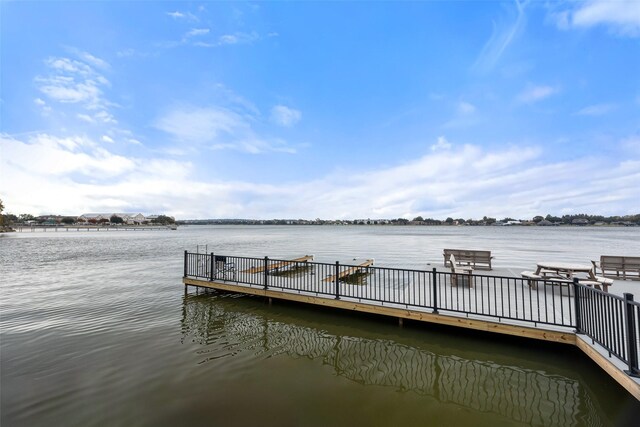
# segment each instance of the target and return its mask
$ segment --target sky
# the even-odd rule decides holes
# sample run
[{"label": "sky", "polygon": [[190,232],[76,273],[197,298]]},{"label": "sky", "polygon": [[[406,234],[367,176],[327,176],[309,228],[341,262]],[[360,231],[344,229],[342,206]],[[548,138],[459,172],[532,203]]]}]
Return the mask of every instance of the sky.
[{"label": "sky", "polygon": [[536,215],[592,214],[621,215],[640,213],[640,1],[582,1],[262,2],[42,1],[1,1],[0,8],[0,197],[9,213],[78,215],[91,212],[135,212],[172,215],[179,219],[212,218],[296,219],[427,218],[531,218]]}]

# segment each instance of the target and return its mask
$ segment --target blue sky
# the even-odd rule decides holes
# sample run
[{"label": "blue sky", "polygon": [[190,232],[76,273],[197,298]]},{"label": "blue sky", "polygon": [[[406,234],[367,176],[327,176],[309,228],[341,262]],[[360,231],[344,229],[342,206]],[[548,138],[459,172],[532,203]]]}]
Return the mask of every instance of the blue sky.
[{"label": "blue sky", "polygon": [[128,211],[171,214],[179,218],[412,218],[418,215],[437,218],[519,217],[586,212],[606,215],[640,213],[640,1],[595,1],[557,2],[207,2],[1,2],[0,196],[9,212],[41,214]]}]

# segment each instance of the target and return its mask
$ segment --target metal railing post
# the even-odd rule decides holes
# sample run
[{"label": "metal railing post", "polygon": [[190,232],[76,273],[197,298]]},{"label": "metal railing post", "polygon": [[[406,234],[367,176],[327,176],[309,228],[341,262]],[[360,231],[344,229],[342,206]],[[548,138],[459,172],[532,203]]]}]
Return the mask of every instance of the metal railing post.
[{"label": "metal railing post", "polygon": [[340,262],[336,261],[335,268],[335,299],[340,299],[339,294],[339,263]]},{"label": "metal railing post", "polygon": [[438,301],[437,282],[436,284],[437,278],[437,274],[435,266],[432,270],[432,280],[431,280],[433,288],[433,313],[437,314],[438,312]]},{"label": "metal railing post", "polygon": [[187,276],[188,269],[187,262],[188,264],[187,257],[187,250],[185,250],[184,253],[184,271],[183,278],[186,278]]},{"label": "metal railing post", "polygon": [[580,311],[579,290],[579,283],[578,278],[573,278],[574,302],[574,307],[576,323],[576,333],[582,333],[582,329],[581,324],[582,315]]},{"label": "metal railing post", "polygon": [[268,288],[268,256],[265,256],[264,261],[264,289],[267,290]]},{"label": "metal railing post", "polygon": [[215,263],[215,259],[214,254],[215,253],[211,252],[210,257],[211,257],[210,262],[210,281],[213,281],[214,279]]},{"label": "metal railing post", "polygon": [[640,377],[640,371],[638,368],[638,352],[635,327],[635,314],[632,303],[634,301],[632,293],[624,293],[624,312],[626,327],[627,344],[628,364],[629,369],[624,372],[633,377]]}]

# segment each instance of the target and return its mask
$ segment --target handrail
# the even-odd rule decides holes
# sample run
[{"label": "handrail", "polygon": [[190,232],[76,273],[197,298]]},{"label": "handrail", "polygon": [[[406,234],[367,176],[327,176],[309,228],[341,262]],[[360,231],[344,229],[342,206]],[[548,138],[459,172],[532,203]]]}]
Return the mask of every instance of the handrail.
[{"label": "handrail", "polygon": [[628,365],[628,375],[640,376],[638,361],[640,353],[640,303],[633,301],[633,295],[616,296],[578,283],[558,280],[537,280],[537,286],[530,286],[530,281],[525,278],[485,275],[459,274],[427,270],[379,267],[367,263],[356,265],[336,263],[332,264],[305,260],[277,259],[184,252],[184,276],[203,280],[228,282],[266,289],[276,289],[286,292],[304,293],[334,299],[348,298],[362,302],[431,310],[435,313],[447,312],[524,322],[574,328],[578,334],[583,334],[606,349],[610,357],[614,356]]}]

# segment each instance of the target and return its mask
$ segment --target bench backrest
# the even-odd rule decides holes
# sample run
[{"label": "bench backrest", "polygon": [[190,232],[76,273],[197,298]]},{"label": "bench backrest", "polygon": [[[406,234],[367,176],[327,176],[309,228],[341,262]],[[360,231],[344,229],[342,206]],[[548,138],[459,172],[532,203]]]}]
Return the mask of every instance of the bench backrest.
[{"label": "bench backrest", "polygon": [[454,256],[461,260],[483,260],[484,258],[488,262],[491,258],[491,251],[483,250],[471,250],[449,249],[444,249],[443,253],[446,259],[448,260],[450,256]]},{"label": "bench backrest", "polygon": [[616,256],[610,256],[602,255],[600,259],[600,264],[603,269],[628,270],[640,270],[640,257]]}]

